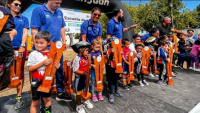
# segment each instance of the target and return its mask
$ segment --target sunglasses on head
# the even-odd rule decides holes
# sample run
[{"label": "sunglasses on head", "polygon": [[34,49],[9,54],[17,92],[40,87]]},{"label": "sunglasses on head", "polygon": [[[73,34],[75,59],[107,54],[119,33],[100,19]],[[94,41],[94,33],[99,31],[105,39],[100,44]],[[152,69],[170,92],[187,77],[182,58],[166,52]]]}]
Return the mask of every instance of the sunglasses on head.
[{"label": "sunglasses on head", "polygon": [[97,16],[97,14],[99,18],[101,16],[101,14],[98,14],[94,13],[94,16]]},{"label": "sunglasses on head", "polygon": [[13,4],[16,6],[17,8],[17,6],[21,7],[23,5],[16,3]]}]

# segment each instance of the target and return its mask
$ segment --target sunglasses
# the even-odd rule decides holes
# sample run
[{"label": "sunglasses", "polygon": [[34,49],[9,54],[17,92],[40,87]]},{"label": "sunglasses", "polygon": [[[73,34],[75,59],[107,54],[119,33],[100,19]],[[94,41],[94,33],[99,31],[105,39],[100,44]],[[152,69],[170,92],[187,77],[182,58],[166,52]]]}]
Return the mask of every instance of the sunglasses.
[{"label": "sunglasses", "polygon": [[98,15],[98,17],[101,17],[101,14],[99,14],[94,13],[94,16],[97,16]]},{"label": "sunglasses", "polygon": [[22,5],[17,3],[14,3],[15,6],[18,7],[16,6],[22,7]]}]

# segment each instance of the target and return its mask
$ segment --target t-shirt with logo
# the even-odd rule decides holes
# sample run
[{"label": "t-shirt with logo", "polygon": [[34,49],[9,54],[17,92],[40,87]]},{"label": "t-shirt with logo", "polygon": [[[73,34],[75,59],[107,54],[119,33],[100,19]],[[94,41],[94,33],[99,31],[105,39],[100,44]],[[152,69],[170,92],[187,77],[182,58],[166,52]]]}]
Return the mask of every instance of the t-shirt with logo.
[{"label": "t-shirt with logo", "polygon": [[15,28],[17,30],[17,34],[14,38],[12,42],[13,48],[19,48],[21,44],[23,36],[23,29],[25,28],[29,29],[29,22],[27,17],[20,15],[19,16],[15,16],[14,18]]},{"label": "t-shirt with logo", "polygon": [[[29,66],[33,66],[38,64],[42,62],[46,59],[47,59],[49,54],[48,52],[42,53],[38,51],[34,51],[30,53],[27,64],[28,68]],[[31,85],[34,87],[34,86],[36,87],[41,84],[41,83],[43,79],[44,74],[46,66],[44,64],[43,66],[37,69],[36,71],[32,72],[32,81]]]},{"label": "t-shirt with logo", "polygon": [[[81,35],[86,35],[86,40],[89,44],[90,43],[99,36],[102,36],[102,26],[100,22],[97,22],[96,25],[93,25],[92,21],[91,20],[91,19],[84,21],[81,26]],[[82,41],[82,38],[80,37],[79,41]]]},{"label": "t-shirt with logo", "polygon": [[116,38],[122,39],[123,37],[123,33],[122,35],[123,31],[123,28],[124,30],[122,23],[121,22],[117,22],[114,17],[108,22],[107,29],[107,34],[113,36],[118,37]]}]

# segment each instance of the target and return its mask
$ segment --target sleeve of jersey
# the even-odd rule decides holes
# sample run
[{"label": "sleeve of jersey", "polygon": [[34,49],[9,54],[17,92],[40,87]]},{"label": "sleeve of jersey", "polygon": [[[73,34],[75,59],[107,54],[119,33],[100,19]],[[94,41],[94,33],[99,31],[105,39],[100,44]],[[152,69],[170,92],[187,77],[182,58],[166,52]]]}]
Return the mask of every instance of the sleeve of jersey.
[{"label": "sleeve of jersey", "polygon": [[164,52],[163,49],[160,48],[160,56],[164,59],[168,58],[167,57]]},{"label": "sleeve of jersey", "polygon": [[31,66],[36,64],[35,61],[35,56],[34,52],[31,52],[28,59],[27,66]]},{"label": "sleeve of jersey", "polygon": [[77,57],[73,60],[72,69],[73,67],[73,72],[77,71],[79,69],[79,65],[80,57],[76,56]]}]

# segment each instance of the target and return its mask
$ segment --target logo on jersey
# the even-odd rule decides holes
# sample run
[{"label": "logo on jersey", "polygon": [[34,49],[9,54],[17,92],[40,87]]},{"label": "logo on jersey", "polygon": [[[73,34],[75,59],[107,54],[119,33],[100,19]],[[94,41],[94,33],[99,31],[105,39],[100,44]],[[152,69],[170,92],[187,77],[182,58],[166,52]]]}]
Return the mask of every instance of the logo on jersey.
[{"label": "logo on jersey", "polygon": [[88,27],[88,30],[92,30],[92,28],[90,27]]},{"label": "logo on jersey", "polygon": [[50,15],[46,15],[46,18],[50,18]]},{"label": "logo on jersey", "polygon": [[58,16],[58,18],[63,18],[60,16]]}]

